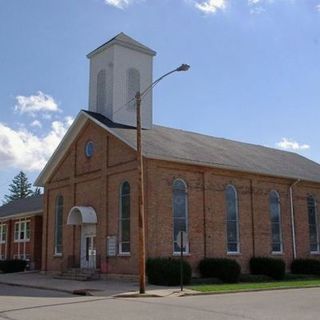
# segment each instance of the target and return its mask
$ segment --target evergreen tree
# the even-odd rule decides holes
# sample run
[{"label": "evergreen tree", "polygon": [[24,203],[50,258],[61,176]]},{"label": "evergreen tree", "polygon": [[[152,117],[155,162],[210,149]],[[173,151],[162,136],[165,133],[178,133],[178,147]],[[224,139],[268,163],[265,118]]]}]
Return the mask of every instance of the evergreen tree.
[{"label": "evergreen tree", "polygon": [[41,195],[41,189],[38,187],[37,186],[33,193],[34,196]]},{"label": "evergreen tree", "polygon": [[5,200],[7,203],[13,200],[25,198],[34,194],[31,187],[31,182],[30,184],[26,175],[23,171],[20,171],[19,174],[14,177],[11,184],[9,186],[9,190],[10,194],[4,196]]}]

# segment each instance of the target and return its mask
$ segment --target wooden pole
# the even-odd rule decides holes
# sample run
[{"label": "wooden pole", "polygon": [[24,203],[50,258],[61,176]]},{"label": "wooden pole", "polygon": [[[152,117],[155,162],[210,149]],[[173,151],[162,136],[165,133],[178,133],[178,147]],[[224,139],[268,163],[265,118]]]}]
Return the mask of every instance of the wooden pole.
[{"label": "wooden pole", "polygon": [[137,128],[137,155],[138,177],[138,191],[139,213],[139,290],[140,294],[145,294],[145,236],[144,201],[144,193],[143,170],[142,143],[142,139],[141,116],[141,96],[140,92],[137,92],[135,97],[136,99],[136,106]]}]

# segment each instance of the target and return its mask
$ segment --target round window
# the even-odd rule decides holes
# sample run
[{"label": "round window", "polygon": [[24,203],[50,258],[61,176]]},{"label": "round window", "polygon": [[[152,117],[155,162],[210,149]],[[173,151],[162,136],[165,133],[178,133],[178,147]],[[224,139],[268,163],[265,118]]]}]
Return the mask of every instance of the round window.
[{"label": "round window", "polygon": [[92,141],[88,141],[86,144],[85,149],[85,153],[86,157],[90,158],[90,156],[91,158],[94,152],[94,145]]}]

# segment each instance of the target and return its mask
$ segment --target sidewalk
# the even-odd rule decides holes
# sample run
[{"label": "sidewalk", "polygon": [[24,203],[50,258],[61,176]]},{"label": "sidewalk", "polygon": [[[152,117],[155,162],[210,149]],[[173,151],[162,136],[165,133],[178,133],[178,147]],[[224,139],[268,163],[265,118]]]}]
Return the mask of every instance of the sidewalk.
[{"label": "sidewalk", "polygon": [[[137,282],[131,280],[117,279],[82,281],[55,279],[50,275],[45,275],[38,272],[24,272],[20,273],[0,274],[0,284],[20,286],[41,289],[58,291],[76,294],[111,297],[137,297],[142,295],[137,294],[139,290]],[[155,297],[180,296],[180,289],[175,287],[167,287],[148,285],[146,289],[146,294],[142,296],[147,297]]]}]

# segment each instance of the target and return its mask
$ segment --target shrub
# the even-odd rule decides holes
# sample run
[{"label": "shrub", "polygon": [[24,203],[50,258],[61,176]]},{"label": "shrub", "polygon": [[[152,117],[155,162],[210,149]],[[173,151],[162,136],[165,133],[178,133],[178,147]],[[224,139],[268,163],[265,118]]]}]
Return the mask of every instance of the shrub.
[{"label": "shrub", "polygon": [[27,261],[23,260],[3,260],[5,261],[0,261],[0,270],[4,273],[11,273],[24,271],[27,265]]},{"label": "shrub", "polygon": [[[180,285],[180,260],[176,259],[168,258],[149,258],[146,263],[146,273],[150,284],[171,286]],[[183,263],[183,284],[190,284],[192,272],[190,264],[184,260]]]},{"label": "shrub", "polygon": [[266,275],[276,280],[280,280],[284,279],[285,273],[285,262],[281,259],[265,257],[254,257],[250,259],[250,269],[251,273],[257,275],[257,274],[261,274]]},{"label": "shrub", "polygon": [[206,258],[201,260],[199,264],[199,270],[202,278],[217,278],[224,282],[229,283],[234,283],[239,281],[240,271],[241,273],[241,268],[237,261],[231,259],[221,258]]},{"label": "shrub", "polygon": [[319,275],[320,277],[320,261],[315,259],[296,259],[292,262],[291,267],[291,272],[294,274],[302,274],[315,275]]}]

